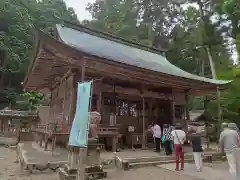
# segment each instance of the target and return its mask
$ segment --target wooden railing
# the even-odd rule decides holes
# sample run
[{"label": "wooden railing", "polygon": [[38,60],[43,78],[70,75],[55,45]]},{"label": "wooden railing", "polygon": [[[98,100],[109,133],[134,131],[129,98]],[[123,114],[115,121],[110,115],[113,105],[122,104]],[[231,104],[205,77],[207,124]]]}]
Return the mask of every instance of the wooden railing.
[{"label": "wooden railing", "polygon": [[[50,132],[54,133],[55,132],[69,133],[71,129],[71,126],[64,126],[62,127],[61,125],[57,124],[57,125],[53,123],[50,123],[46,125],[38,125],[34,128],[31,130],[36,131],[50,133]],[[60,130],[64,129],[63,130],[63,131]]]},{"label": "wooden railing", "polygon": [[101,127],[97,130],[101,133],[102,132],[119,132],[120,128],[117,126],[100,126]]},{"label": "wooden railing", "polygon": [[[36,127],[31,130],[35,131],[44,132],[48,133],[51,132],[56,132],[56,130],[61,129],[62,129],[62,126],[61,125],[57,125],[53,123],[50,123],[46,125],[36,125]],[[116,132],[116,133],[119,132],[120,129],[119,126],[100,126],[100,128],[98,130],[99,133]],[[63,133],[70,133],[71,128],[70,124],[69,126],[64,126],[63,129]]]}]

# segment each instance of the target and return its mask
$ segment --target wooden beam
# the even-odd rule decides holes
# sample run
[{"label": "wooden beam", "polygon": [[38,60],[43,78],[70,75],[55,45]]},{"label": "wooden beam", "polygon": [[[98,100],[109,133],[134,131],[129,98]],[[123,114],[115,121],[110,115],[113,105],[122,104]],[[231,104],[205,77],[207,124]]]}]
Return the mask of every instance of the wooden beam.
[{"label": "wooden beam", "polygon": [[[154,92],[153,92],[146,90],[142,92],[141,93],[138,89],[132,88],[125,88],[120,86],[116,86],[115,88],[115,92],[119,94],[124,94],[130,96],[134,96],[148,98],[166,99],[171,99],[171,95],[167,94],[160,93]],[[102,86],[102,92],[114,92],[114,87],[110,85],[104,84]]]},{"label": "wooden beam", "polygon": [[67,78],[73,74],[76,70],[73,69],[75,68],[73,68],[69,69],[66,73],[64,73],[62,77],[57,80],[57,81],[53,86],[54,89],[57,85],[64,83],[62,82],[66,81]]}]

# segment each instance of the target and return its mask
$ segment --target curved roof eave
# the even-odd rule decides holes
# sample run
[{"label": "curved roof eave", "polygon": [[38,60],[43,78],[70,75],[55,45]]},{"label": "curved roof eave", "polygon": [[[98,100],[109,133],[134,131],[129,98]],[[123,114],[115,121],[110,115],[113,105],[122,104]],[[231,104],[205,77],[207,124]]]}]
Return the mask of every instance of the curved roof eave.
[{"label": "curved roof eave", "polygon": [[24,88],[28,80],[28,77],[31,72],[34,65],[34,64],[39,52],[40,42],[38,31],[34,26],[33,31],[34,41],[35,39],[33,46],[33,52],[30,59],[30,63],[28,69],[28,70],[25,77],[23,81],[23,86]]},{"label": "curved roof eave", "polygon": [[55,25],[59,36],[63,43],[87,54],[91,54],[100,58],[109,59],[118,63],[122,63],[144,69],[169,75],[187,79],[192,80],[199,81],[216,85],[220,86],[227,84],[231,82],[231,80],[228,81],[224,80],[217,80],[198,76],[187,72],[179,68],[172,64],[164,57],[158,54],[127,45],[107,39],[82,31],[81,31],[60,25]]}]

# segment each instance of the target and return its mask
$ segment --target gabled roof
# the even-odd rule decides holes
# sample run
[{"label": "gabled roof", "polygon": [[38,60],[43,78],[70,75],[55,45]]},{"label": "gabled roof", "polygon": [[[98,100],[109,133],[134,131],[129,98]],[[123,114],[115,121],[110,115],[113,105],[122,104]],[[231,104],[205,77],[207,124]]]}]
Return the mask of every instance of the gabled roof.
[{"label": "gabled roof", "polygon": [[199,81],[212,84],[219,85],[223,85],[228,83],[232,81],[217,80],[206,78],[191,74],[179,68],[172,64],[164,57],[159,53],[138,48],[129,44],[123,43],[117,39],[114,39],[114,37],[105,37],[104,33],[90,32],[82,27],[80,26],[78,29],[67,27],[63,25],[56,25],[58,35],[62,42],[82,52],[96,56],[100,58],[104,58],[107,62],[109,60],[148,70],[182,78]]}]

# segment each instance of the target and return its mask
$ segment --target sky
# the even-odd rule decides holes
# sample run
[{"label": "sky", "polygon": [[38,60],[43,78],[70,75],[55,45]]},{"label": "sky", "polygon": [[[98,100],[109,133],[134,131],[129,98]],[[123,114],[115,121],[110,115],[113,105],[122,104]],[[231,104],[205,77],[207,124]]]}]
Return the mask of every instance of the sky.
[{"label": "sky", "polygon": [[96,0],[65,0],[66,3],[68,7],[72,7],[75,11],[80,21],[84,20],[85,19],[91,19],[91,17],[90,13],[89,13],[84,9],[86,8],[88,3],[91,3],[95,1]]}]

